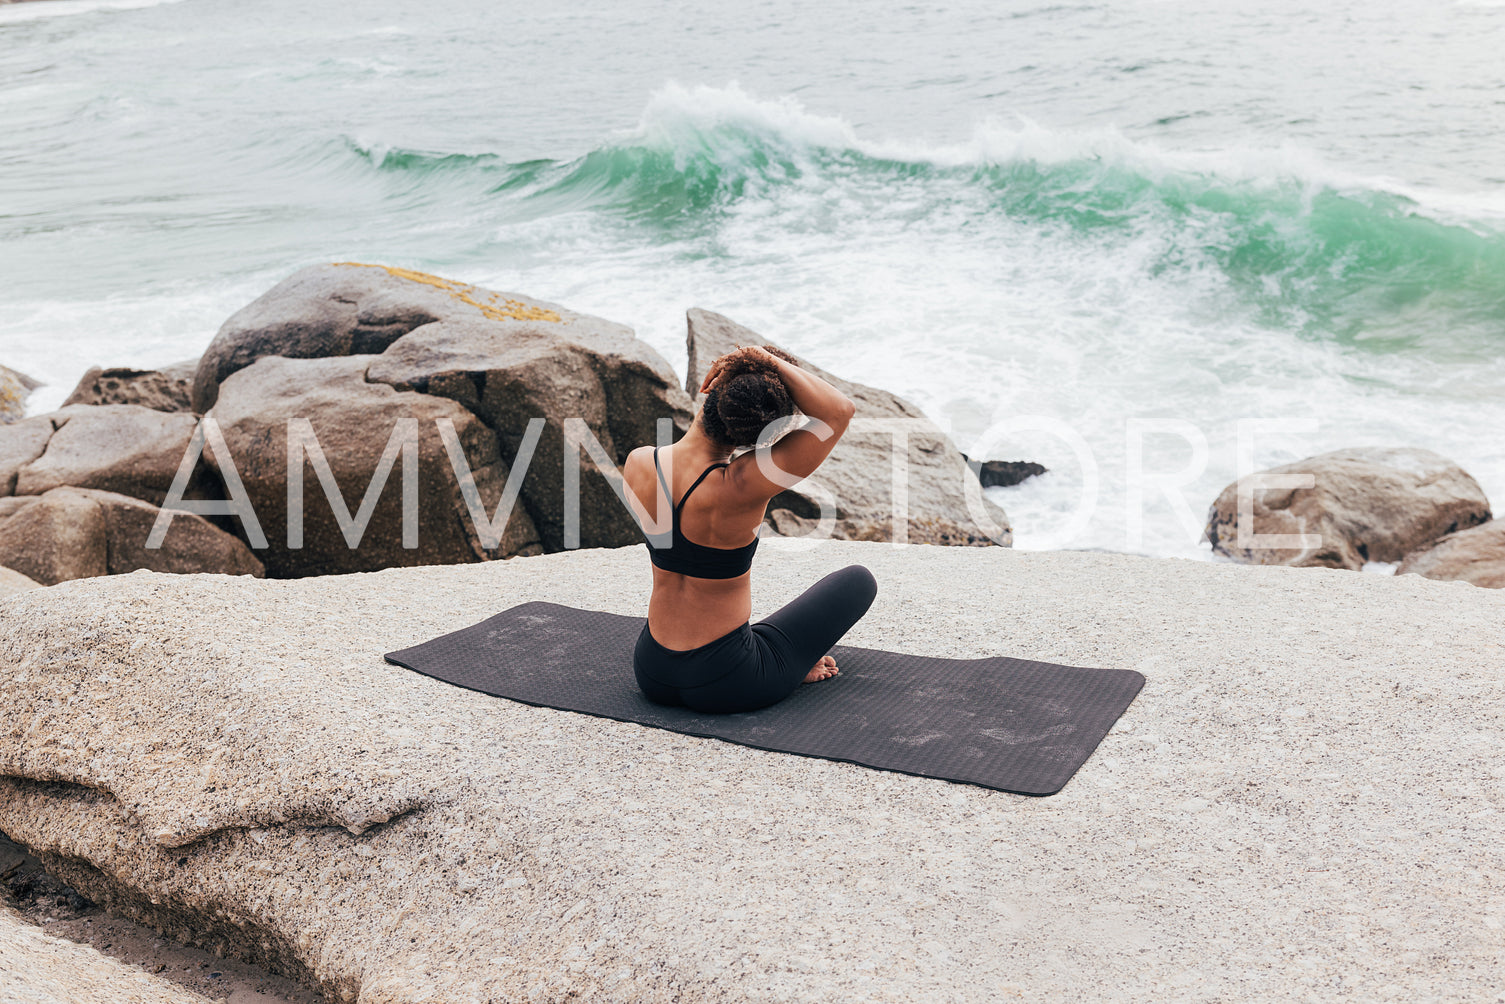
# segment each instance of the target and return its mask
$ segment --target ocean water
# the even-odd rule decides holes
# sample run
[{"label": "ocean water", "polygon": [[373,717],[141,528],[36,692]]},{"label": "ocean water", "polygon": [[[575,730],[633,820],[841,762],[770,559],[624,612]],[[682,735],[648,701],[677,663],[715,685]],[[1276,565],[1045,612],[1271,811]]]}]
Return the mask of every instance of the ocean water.
[{"label": "ocean water", "polygon": [[503,4],[233,4],[223,0],[41,0],[0,7],[0,362],[46,380],[32,410],[54,408],[88,365],[159,365],[198,355],[226,316],[302,265],[329,260],[382,261],[530,294],[627,323],[682,371],[685,308],[724,312],[833,371],[907,395],[974,456],[1043,461],[1052,473],[991,495],[1011,513],[1018,547],[1091,547],[1200,558],[1205,507],[1238,470],[1240,449],[1259,467],[1352,445],[1422,445],[1457,460],[1505,505],[1505,3],[1431,1],[1211,5],[1165,0],[1102,3],[804,4]]}]

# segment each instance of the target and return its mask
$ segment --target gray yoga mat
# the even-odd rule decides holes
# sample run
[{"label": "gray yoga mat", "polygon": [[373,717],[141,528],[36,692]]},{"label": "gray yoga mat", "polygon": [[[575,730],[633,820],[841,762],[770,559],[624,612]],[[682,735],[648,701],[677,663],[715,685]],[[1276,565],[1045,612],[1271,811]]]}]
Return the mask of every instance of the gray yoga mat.
[{"label": "gray yoga mat", "polygon": [[833,679],[801,687],[777,705],[749,713],[711,715],[652,703],[637,689],[631,664],[633,647],[645,619],[532,601],[509,609],[477,624],[385,656],[388,661],[449,683],[527,704],[578,712],[751,746],[1030,795],[1051,795],[1061,790],[1140,691],[1145,677],[1131,670],[1078,668],[1004,657],[965,660],[920,656],[838,645],[831,651],[842,671]]}]

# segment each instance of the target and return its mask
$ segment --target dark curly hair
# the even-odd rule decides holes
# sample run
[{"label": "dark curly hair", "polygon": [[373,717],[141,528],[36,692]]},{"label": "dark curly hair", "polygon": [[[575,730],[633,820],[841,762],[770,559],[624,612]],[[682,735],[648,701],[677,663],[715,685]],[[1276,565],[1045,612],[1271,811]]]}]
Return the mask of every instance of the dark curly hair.
[{"label": "dark curly hair", "polygon": [[[770,423],[795,413],[795,406],[774,364],[743,347],[723,356],[724,369],[716,384],[704,397],[700,414],[705,433],[713,441],[734,448],[756,445]],[[776,346],[762,346],[768,352],[796,365],[798,361]]]}]

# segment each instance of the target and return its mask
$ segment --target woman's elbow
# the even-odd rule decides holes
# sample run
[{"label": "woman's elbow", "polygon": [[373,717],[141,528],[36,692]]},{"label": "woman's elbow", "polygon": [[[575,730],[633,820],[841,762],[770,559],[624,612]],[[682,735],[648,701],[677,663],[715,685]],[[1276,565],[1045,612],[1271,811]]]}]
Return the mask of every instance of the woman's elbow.
[{"label": "woman's elbow", "polygon": [[[855,404],[844,395],[839,395],[836,399],[822,402],[819,411],[811,409],[808,413],[811,418],[816,420],[827,430],[830,437],[839,438],[845,433],[855,412]],[[828,435],[822,435],[821,439],[826,439]]]},{"label": "woman's elbow", "polygon": [[843,395],[839,406],[836,413],[837,420],[840,424],[841,428],[845,429],[852,419],[855,414],[856,408],[855,403],[849,398]]}]

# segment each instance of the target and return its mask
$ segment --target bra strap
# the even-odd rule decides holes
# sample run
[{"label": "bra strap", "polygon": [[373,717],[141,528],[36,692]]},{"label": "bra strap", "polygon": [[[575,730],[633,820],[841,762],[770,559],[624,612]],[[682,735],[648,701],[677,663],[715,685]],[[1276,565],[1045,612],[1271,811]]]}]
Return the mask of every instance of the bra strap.
[{"label": "bra strap", "polygon": [[696,480],[686,492],[678,504],[675,508],[676,515],[680,512],[689,496],[711,471],[721,467],[730,467],[727,462],[713,464],[708,467]]},{"label": "bra strap", "polygon": [[665,478],[659,463],[658,451],[661,447],[655,447],[653,451],[655,467],[657,472],[659,481],[663,488],[664,492],[664,497],[673,505],[672,492]]}]

